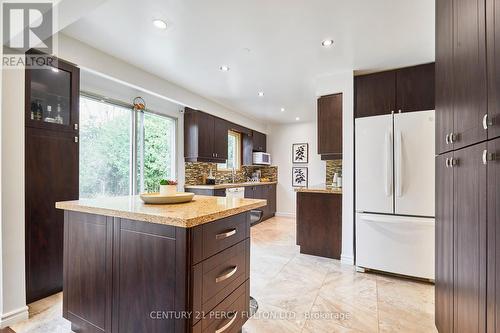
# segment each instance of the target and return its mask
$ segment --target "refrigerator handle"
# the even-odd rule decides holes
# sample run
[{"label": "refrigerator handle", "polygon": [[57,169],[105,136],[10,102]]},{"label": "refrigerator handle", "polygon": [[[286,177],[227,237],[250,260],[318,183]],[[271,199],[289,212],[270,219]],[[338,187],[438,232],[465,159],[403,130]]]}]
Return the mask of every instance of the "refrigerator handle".
[{"label": "refrigerator handle", "polygon": [[402,165],[403,161],[402,154],[402,132],[398,130],[397,134],[396,143],[397,154],[396,165],[396,194],[399,198],[400,197],[402,196],[403,186],[402,181],[403,183],[402,176]]},{"label": "refrigerator handle", "polygon": [[392,194],[392,175],[393,171],[392,168],[393,164],[392,159],[393,159],[392,152],[393,154],[392,145],[393,147],[392,138],[392,134],[390,130],[389,129],[386,133],[385,139],[386,151],[386,158],[385,169],[386,167],[385,192],[386,196],[391,196]]}]

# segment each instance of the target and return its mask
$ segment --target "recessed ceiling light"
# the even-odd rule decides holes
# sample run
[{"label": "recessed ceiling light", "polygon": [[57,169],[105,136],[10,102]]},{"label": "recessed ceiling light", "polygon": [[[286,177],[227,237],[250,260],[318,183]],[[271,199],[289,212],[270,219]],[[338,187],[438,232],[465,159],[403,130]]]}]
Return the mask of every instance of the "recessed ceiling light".
[{"label": "recessed ceiling light", "polygon": [[332,46],[334,42],[332,41],[334,40],[329,39],[327,40],[323,40],[321,44],[323,45],[321,46],[328,47]]},{"label": "recessed ceiling light", "polygon": [[164,21],[160,19],[155,19],[154,21],[153,19],[153,24],[156,28],[164,30],[167,28],[167,23]]},{"label": "recessed ceiling light", "polygon": [[285,108],[281,108],[280,111],[283,112],[285,111]]},{"label": "recessed ceiling light", "polygon": [[258,92],[258,96],[261,97],[265,96],[264,95],[264,92],[260,91],[262,92]]},{"label": "recessed ceiling light", "polygon": [[219,67],[220,70],[226,72],[230,70],[231,69],[227,66],[223,65]]},{"label": "recessed ceiling light", "polygon": [[300,117],[296,117],[295,120],[298,121],[300,120]]}]

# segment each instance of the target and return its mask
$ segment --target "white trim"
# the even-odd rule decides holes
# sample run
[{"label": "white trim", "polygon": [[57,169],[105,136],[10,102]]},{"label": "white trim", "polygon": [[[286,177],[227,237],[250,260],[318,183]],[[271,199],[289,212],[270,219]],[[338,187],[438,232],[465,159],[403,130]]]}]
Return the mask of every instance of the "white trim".
[{"label": "white trim", "polygon": [[0,324],[0,328],[5,328],[21,321],[28,319],[29,315],[28,310],[28,306],[24,306],[18,309],[1,315]]},{"label": "white trim", "polygon": [[345,264],[354,265],[354,258],[352,256],[341,254],[341,263]]},{"label": "white trim", "polygon": [[292,218],[296,218],[296,215],[294,213],[280,212],[276,212],[275,215],[277,217],[283,217]]}]

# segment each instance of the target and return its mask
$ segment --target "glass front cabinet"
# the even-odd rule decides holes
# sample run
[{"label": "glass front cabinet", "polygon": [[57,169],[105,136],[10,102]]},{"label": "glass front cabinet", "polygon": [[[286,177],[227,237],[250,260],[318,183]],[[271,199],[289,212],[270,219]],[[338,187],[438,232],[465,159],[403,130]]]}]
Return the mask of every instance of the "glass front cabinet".
[{"label": "glass front cabinet", "polygon": [[45,65],[32,68],[28,66],[26,68],[26,126],[30,127],[69,131],[77,131],[79,117],[78,113],[79,107],[79,68],[69,63],[59,59],[54,58],[51,66]]}]

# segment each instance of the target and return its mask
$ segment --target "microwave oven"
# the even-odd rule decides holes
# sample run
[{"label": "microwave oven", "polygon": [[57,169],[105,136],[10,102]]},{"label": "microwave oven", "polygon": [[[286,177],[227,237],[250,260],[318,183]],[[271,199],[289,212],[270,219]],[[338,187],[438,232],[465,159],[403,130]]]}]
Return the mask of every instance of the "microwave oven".
[{"label": "microwave oven", "polygon": [[271,165],[271,156],[269,153],[259,152],[254,152],[253,155],[253,164],[256,165]]}]

